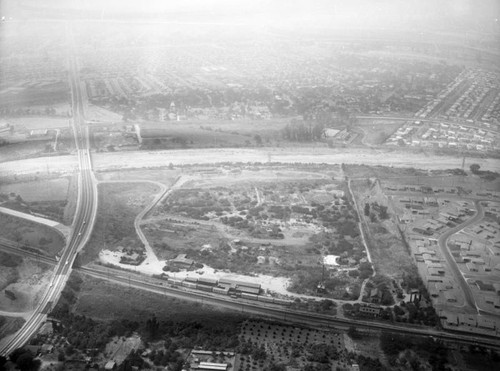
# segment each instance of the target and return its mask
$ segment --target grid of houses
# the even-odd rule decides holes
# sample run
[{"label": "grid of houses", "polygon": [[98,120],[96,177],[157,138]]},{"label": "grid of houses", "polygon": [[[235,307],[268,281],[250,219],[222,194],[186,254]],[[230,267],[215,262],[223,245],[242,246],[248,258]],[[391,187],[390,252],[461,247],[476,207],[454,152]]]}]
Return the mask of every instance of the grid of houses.
[{"label": "grid of houses", "polygon": [[425,106],[416,113],[416,117],[423,118],[427,118],[434,117],[444,119],[457,119],[463,121],[475,121],[482,120],[498,124],[500,117],[498,114],[500,109],[500,93],[498,89],[500,82],[500,75],[496,72],[479,69],[476,68],[463,70],[450,84]]},{"label": "grid of houses", "polygon": [[477,125],[456,124],[444,122],[439,123],[435,122],[412,121],[405,124],[399,128],[386,140],[385,144],[392,146],[401,146],[431,148],[445,148],[468,151],[491,152],[500,150],[500,126],[486,123]]}]

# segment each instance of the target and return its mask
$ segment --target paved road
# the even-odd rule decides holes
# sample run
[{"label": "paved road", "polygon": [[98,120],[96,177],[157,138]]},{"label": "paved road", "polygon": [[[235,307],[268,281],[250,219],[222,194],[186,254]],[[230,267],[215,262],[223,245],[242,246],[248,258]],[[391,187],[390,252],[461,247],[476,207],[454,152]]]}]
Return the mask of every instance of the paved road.
[{"label": "paved road", "polygon": [[484,211],[480,201],[475,201],[475,205],[477,210],[475,215],[471,218],[455,227],[448,230],[439,237],[438,242],[442,254],[445,258],[449,266],[460,285],[465,298],[465,302],[467,306],[475,310],[480,314],[486,314],[499,317],[497,314],[484,311],[478,308],[471,289],[467,283],[465,278],[452,255],[448,246],[448,241],[451,236],[470,225],[480,221],[484,216]]},{"label": "paved road", "polygon": [[57,264],[50,284],[36,308],[20,330],[2,341],[0,345],[0,355],[7,355],[17,348],[22,346],[35,334],[46,319],[46,315],[57,301],[69,277],[75,257],[89,239],[95,219],[97,207],[97,189],[95,180],[92,170],[92,166],[89,149],[88,127],[84,127],[84,105],[76,60],[73,56],[69,61],[70,67],[70,81],[73,118],[72,122],[80,172],[79,176],[78,199],[77,206],[70,236]]},{"label": "paved road", "polygon": [[67,239],[70,233],[70,228],[58,222],[45,218],[30,214],[11,209],[3,207],[0,207],[0,213],[2,213],[14,216],[20,218],[32,221],[33,222],[42,224],[55,229],[60,233]]}]

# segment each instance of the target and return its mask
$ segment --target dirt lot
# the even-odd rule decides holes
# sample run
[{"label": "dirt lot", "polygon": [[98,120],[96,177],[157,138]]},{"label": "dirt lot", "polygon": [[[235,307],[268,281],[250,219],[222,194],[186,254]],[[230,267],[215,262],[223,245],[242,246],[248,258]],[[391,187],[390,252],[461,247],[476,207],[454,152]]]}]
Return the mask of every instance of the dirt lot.
[{"label": "dirt lot", "polygon": [[64,246],[64,238],[57,232],[53,229],[43,225],[9,215],[0,214],[0,224],[3,228],[0,228],[0,237],[2,237],[29,247],[37,249],[49,256],[55,256]]},{"label": "dirt lot", "polygon": [[99,197],[98,210],[96,222],[90,239],[82,255],[82,262],[87,263],[92,261],[97,258],[99,253],[102,249],[115,250],[121,247],[125,247],[142,251],[143,245],[136,233],[134,226],[134,219],[152,200],[155,194],[159,191],[159,187],[149,183],[103,183],[98,185]]}]

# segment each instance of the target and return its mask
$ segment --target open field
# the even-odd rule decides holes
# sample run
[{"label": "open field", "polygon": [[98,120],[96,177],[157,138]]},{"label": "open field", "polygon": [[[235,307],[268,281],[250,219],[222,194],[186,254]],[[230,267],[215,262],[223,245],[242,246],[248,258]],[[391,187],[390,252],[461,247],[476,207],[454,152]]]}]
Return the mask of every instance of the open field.
[{"label": "open field", "polygon": [[86,119],[89,121],[97,121],[106,123],[109,122],[122,122],[122,115],[116,113],[99,106],[91,105],[93,104],[88,104],[85,111]]},{"label": "open field", "polygon": [[45,254],[49,256],[55,256],[64,246],[64,239],[61,234],[60,234],[53,229],[46,226],[23,219],[18,218],[10,215],[0,214],[0,224],[3,228],[0,228],[0,236],[7,239],[29,247],[37,249]]},{"label": "open field", "polygon": [[147,180],[156,181],[164,184],[170,186],[181,173],[180,170],[159,169],[155,171],[138,169],[136,170],[106,171],[101,171],[96,173],[96,176],[99,181],[113,181],[117,180],[121,181],[134,180]]},{"label": "open field", "polygon": [[211,317],[218,318],[225,315],[231,317],[231,313],[235,313],[235,317],[239,317],[237,313],[200,303],[187,302],[174,298],[163,296],[153,293],[110,283],[85,276],[74,309],[75,313],[102,320],[119,319],[123,318],[132,321],[143,321],[155,315],[158,319],[179,321],[195,319],[202,313],[204,317]]},{"label": "open field", "polygon": [[36,201],[61,201],[66,200],[69,186],[69,178],[59,178],[57,179],[43,180],[31,182],[27,182],[11,184],[0,185],[0,193],[8,193],[13,192],[20,196],[25,201],[31,202]]},{"label": "open field", "polygon": [[99,253],[103,249],[116,250],[122,247],[139,252],[143,251],[143,245],[136,233],[134,226],[134,219],[152,200],[155,194],[159,191],[159,187],[147,182],[143,183],[107,183],[99,184],[99,202],[96,222],[91,237],[82,254],[82,258],[84,263],[90,262],[97,258]]},{"label": "open field", "polygon": [[[48,139],[49,140],[44,140],[24,142],[9,144],[7,144],[0,146],[0,164],[9,161],[15,161],[25,159],[30,162],[29,158],[35,157],[46,156],[47,152],[46,153],[47,146],[52,144],[54,140]],[[33,172],[39,172],[40,170],[44,170],[44,164],[40,164],[41,168]],[[47,158],[44,160],[47,161]]]},{"label": "open field", "polygon": [[220,147],[233,147],[248,146],[255,143],[253,139],[252,135],[243,135],[233,131],[231,132],[208,130],[201,129],[199,126],[187,127],[183,124],[168,124],[148,125],[143,128],[141,124],[142,149],[168,149],[195,148]]},{"label": "open field", "polygon": [[24,319],[17,317],[12,317],[0,316],[0,339],[1,339],[17,331],[21,328],[25,321]]},{"label": "open field", "polygon": [[363,135],[361,140],[363,144],[372,145],[382,145],[389,136],[394,132],[402,125],[401,121],[380,120],[376,120],[360,119],[358,123],[355,126],[355,128],[362,131]]},{"label": "open field", "polygon": [[12,117],[4,120],[14,127],[15,132],[38,129],[46,129],[65,128],[69,128],[70,126],[68,117],[39,116],[29,116],[25,117]]}]

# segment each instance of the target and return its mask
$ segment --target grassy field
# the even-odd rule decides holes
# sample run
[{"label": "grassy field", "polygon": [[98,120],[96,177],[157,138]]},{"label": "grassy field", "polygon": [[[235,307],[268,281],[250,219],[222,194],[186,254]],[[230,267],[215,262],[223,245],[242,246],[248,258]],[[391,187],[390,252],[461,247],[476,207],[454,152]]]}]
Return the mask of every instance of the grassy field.
[{"label": "grassy field", "polygon": [[152,200],[155,194],[159,191],[159,187],[148,183],[106,183],[98,185],[99,197],[98,211],[96,221],[91,238],[82,254],[82,263],[87,263],[92,261],[98,257],[99,252],[103,249],[115,250],[119,247],[128,247],[136,249],[142,249],[143,245],[136,233],[134,226],[134,219]]},{"label": "grassy field", "polygon": [[143,321],[154,315],[160,320],[186,321],[198,318],[202,312],[204,317],[212,317],[216,318],[236,312],[232,312],[203,304],[190,302],[128,287],[111,283],[86,276],[82,276],[83,280],[74,309],[75,313],[87,316],[96,319],[107,320],[124,318],[133,321]]},{"label": "grassy field", "polygon": [[12,161],[17,160],[40,156],[46,153],[46,146],[51,144],[53,140],[44,140],[42,141],[34,141],[17,143],[5,145],[0,146],[0,162]]},{"label": "grassy field", "polygon": [[13,192],[20,196],[23,200],[28,202],[51,201],[64,201],[67,197],[69,182],[69,178],[65,177],[56,179],[42,180],[35,181],[1,185],[0,188],[0,193],[8,193]]},{"label": "grassy field", "polygon": [[96,175],[98,179],[102,181],[115,180],[147,180],[156,181],[164,184],[170,186],[181,173],[179,170],[160,169],[152,171],[139,169],[140,170],[136,170],[106,171],[97,172]]},{"label": "grassy field", "polygon": [[12,317],[0,316],[0,339],[1,339],[17,331],[21,328],[25,321],[24,319],[16,317]]},{"label": "grassy field", "polygon": [[70,177],[62,177],[62,178],[39,180],[28,182],[11,183],[0,186],[0,206],[8,207],[19,211],[36,213],[44,216],[49,219],[61,222],[67,224],[71,224],[72,218],[74,211],[70,210],[66,211],[68,204],[68,198],[76,198],[75,181]]},{"label": "grassy field", "polygon": [[378,120],[361,120],[355,127],[363,133],[362,143],[370,145],[380,145],[384,143],[387,138],[401,126],[404,123],[400,121]]},{"label": "grassy field", "polygon": [[344,169],[345,175],[354,178],[369,178],[373,177],[382,179],[389,178],[398,178],[402,177],[422,175],[422,176],[427,175],[427,171],[417,169],[409,168],[402,168],[383,166],[354,165],[353,165],[344,165]]},{"label": "grassy field", "polygon": [[0,214],[0,237],[4,238],[28,247],[35,248],[45,253],[50,256],[55,256],[64,246],[64,239],[58,232],[46,226],[23,219],[8,215]]}]

